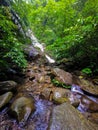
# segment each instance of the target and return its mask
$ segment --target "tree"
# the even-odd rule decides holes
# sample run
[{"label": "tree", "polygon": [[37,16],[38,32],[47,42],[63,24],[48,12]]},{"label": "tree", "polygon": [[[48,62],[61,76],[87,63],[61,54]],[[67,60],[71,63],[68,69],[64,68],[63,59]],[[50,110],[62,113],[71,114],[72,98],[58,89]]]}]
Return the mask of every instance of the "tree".
[{"label": "tree", "polygon": [[60,1],[50,0],[48,1],[44,7],[41,2],[36,0],[34,4],[32,5],[33,7],[32,16],[31,20],[33,24],[32,23],[32,28],[36,35],[41,41],[46,43],[47,47],[47,49],[52,51],[53,55],[59,60],[66,57],[72,60],[75,66],[77,66],[81,68],[89,67],[94,70],[94,68],[96,72],[98,68],[97,55],[98,57],[98,47],[97,43],[98,39],[98,30],[97,32],[98,26],[98,15],[97,17],[98,11],[98,0],[71,0],[73,1],[67,0],[58,0]]}]

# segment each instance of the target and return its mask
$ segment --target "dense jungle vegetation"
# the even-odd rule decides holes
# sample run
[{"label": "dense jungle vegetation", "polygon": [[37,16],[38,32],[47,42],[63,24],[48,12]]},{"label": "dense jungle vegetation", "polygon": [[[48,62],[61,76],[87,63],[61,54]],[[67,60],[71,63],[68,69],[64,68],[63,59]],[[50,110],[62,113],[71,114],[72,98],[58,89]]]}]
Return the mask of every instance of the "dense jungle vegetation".
[{"label": "dense jungle vegetation", "polygon": [[[19,66],[17,67],[22,68],[26,67],[27,60],[26,62],[25,56],[23,52],[22,47],[24,44],[31,43],[25,35],[26,31],[30,28],[34,33],[36,37],[41,41],[39,42],[45,43],[47,50],[47,51],[51,52],[53,57],[58,61],[62,61],[62,59],[66,58],[70,60],[73,64],[73,65],[78,67],[76,68],[83,70],[88,72],[86,73],[91,73],[97,74],[98,72],[98,0],[8,0],[10,1],[5,0],[3,1],[1,0],[0,5],[0,69],[3,69],[8,68],[14,66]],[[18,25],[15,24],[14,20],[12,20],[12,13],[13,11],[16,15],[17,13],[17,18],[22,27],[24,34],[20,32]]]}]

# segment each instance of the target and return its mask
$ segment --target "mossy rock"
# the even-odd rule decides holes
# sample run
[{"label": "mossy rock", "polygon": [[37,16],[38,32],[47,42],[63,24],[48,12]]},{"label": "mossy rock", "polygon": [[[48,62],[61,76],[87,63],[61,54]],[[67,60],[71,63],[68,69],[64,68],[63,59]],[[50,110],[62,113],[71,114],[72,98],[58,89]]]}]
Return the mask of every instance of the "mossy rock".
[{"label": "mossy rock", "polygon": [[8,92],[0,96],[0,109],[8,103],[9,103],[9,102],[11,99],[13,95],[13,93],[12,92]]},{"label": "mossy rock", "polygon": [[59,98],[53,98],[53,102],[56,104],[58,104],[58,105],[68,101],[68,99],[66,98],[61,97]]}]

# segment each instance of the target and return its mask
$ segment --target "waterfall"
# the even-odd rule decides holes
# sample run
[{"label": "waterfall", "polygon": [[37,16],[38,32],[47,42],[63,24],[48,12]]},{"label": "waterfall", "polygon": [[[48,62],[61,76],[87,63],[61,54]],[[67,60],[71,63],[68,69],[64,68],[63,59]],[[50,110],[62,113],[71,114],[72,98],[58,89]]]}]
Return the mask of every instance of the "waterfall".
[{"label": "waterfall", "polygon": [[45,57],[48,59],[49,63],[55,63],[55,60],[51,58],[46,54],[45,53]]},{"label": "waterfall", "polygon": [[[25,34],[29,37],[30,37],[31,40],[34,47],[38,47],[41,51],[42,53],[46,53],[44,52],[45,46],[44,48],[43,43],[42,45],[34,35],[32,31],[33,30],[28,29],[27,33]],[[45,54],[44,54],[47,59],[49,63],[55,63],[55,60],[50,57],[49,55]]]}]

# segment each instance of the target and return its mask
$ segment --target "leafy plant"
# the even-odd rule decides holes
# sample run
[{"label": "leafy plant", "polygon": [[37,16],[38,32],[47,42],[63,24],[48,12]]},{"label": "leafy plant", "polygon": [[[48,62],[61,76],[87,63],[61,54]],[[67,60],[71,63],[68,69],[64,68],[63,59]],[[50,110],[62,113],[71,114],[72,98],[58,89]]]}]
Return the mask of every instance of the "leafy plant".
[{"label": "leafy plant", "polygon": [[92,70],[89,68],[84,68],[83,70],[82,68],[82,73],[89,75],[93,74],[92,73]]},{"label": "leafy plant", "polygon": [[52,82],[55,86],[60,87],[67,88],[71,88],[71,86],[68,86],[63,83],[60,82],[54,78],[53,80],[52,78]]},{"label": "leafy plant", "polygon": [[[22,68],[26,67],[26,62],[24,54],[22,50],[22,40],[20,40],[20,36],[18,29],[18,27],[13,23],[9,7],[5,7],[3,5],[0,9],[0,20],[1,18],[0,23],[0,69],[5,69],[11,67],[16,66],[20,68]],[[21,37],[23,40],[24,38],[21,35]]]},{"label": "leafy plant", "polygon": [[[93,0],[95,1],[89,0],[71,0],[73,1],[67,0],[61,0],[55,1],[49,0],[48,2],[46,1],[41,1],[37,0],[39,1],[34,1],[32,4],[33,9],[31,13],[32,28],[35,34],[42,42],[46,43],[47,47],[47,50],[50,50],[52,55],[59,61],[66,57],[67,58],[72,59],[72,61],[73,65],[80,69],[87,68],[88,65],[92,71],[93,72],[98,69],[98,62],[97,58],[98,54],[98,43],[97,45],[98,37],[98,15],[97,17],[98,11],[98,0]],[[43,2],[45,2],[45,4],[43,7]]]},{"label": "leafy plant", "polygon": [[[28,0],[28,2],[23,0],[13,0],[15,1],[11,1],[11,7],[15,12],[15,13],[19,15],[21,25],[25,31],[29,28],[33,29],[34,34],[41,42],[46,43],[47,49],[55,58],[59,61],[65,58],[71,59],[72,62],[75,67],[82,70],[83,68],[90,68],[92,71],[92,73],[97,73],[98,69],[98,59],[97,61],[98,55],[98,4],[98,0],[47,0],[37,0],[31,1]],[[8,7],[1,7],[0,12],[0,38],[1,36],[0,43],[0,60],[1,66],[9,66],[9,61],[14,63],[21,67],[24,65],[25,67],[25,62],[24,55],[21,49],[20,50],[22,44],[25,43],[26,40],[20,36],[19,32],[16,25],[12,22],[11,15],[10,11]],[[90,71],[86,69],[83,73],[91,73]],[[21,58],[24,58],[23,62],[22,64]],[[15,46],[18,42],[19,46]],[[19,53],[16,49],[15,48],[19,49]],[[16,41],[14,40],[17,39]]]}]

